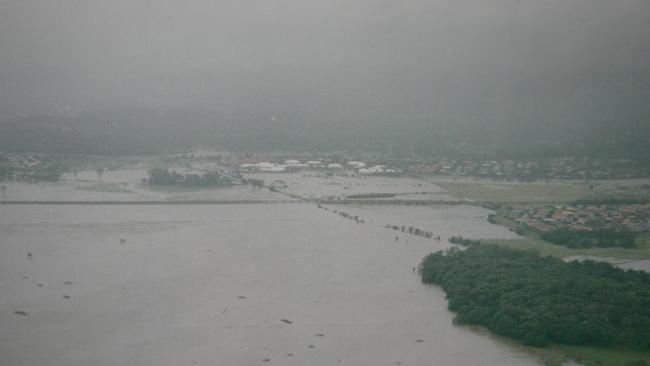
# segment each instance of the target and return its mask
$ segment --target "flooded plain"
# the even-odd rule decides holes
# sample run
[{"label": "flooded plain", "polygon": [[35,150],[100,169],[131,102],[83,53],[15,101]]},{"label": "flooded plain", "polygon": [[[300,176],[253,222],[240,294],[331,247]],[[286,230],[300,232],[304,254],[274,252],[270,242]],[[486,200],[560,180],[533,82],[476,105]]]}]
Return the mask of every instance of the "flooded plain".
[{"label": "flooded plain", "polygon": [[17,201],[118,201],[124,202],[133,201],[171,201],[194,200],[243,201],[259,202],[266,201],[287,201],[291,199],[282,194],[269,191],[268,189],[253,189],[249,186],[245,185],[217,188],[157,187],[144,184],[142,180],[148,177],[147,169],[134,169],[105,170],[100,180],[95,171],[88,170],[79,172],[75,175],[71,173],[64,174],[61,181],[56,183],[45,182],[28,184],[19,182],[12,182],[6,183],[7,189],[6,195],[0,200]]},{"label": "flooded plain", "polygon": [[436,201],[447,201],[458,200],[448,194],[438,185],[418,179],[407,177],[395,177],[367,176],[355,174],[330,174],[319,172],[298,172],[296,173],[262,173],[246,174],[247,177],[264,180],[266,184],[275,186],[278,191],[294,196],[312,199],[337,199],[368,195],[380,195],[383,200],[413,200]]},{"label": "flooded plain", "polygon": [[0,352],[6,365],[265,365],[538,365],[539,361],[525,351],[496,339],[484,330],[454,326],[441,288],[422,284],[413,269],[426,254],[448,247],[449,243],[409,234],[408,243],[394,240],[395,234],[382,225],[400,219],[400,223],[425,227],[444,236],[472,231],[465,236],[511,238],[512,232],[484,221],[487,210],[464,206],[403,208],[346,206],[342,209],[367,218],[362,225],[311,204],[280,203],[268,204],[143,206],[137,205],[112,206],[0,205]]}]

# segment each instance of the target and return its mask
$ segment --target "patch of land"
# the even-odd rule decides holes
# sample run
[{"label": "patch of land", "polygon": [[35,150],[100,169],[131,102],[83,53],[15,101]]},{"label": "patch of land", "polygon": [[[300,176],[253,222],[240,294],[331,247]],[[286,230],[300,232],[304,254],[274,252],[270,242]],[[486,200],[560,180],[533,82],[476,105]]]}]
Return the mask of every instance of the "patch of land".
[{"label": "patch of land", "polygon": [[539,233],[526,225],[514,221],[504,215],[507,210],[498,209],[489,219],[492,223],[506,227],[522,236],[520,239],[498,240],[481,240],[484,242],[493,243],[515,249],[533,250],[537,251],[542,255],[548,255],[561,258],[577,256],[584,256],[596,258],[610,258],[623,261],[635,259],[650,259],[650,233],[643,233],[636,239],[634,247],[629,248],[617,247],[601,247],[579,248],[572,248],[564,245],[554,244],[541,239]]},{"label": "patch of land", "polygon": [[450,196],[438,185],[409,177],[397,177],[367,176],[352,174],[327,174],[312,172],[300,172],[296,173],[262,173],[244,174],[245,178],[250,178],[263,180],[266,186],[289,196],[312,200],[324,200],[331,201],[335,200],[368,201],[372,200],[402,202],[411,201],[439,201],[456,200]]},{"label": "patch of land", "polygon": [[523,239],[495,239],[481,240],[481,242],[490,243],[514,249],[529,250],[537,251],[540,255],[564,258],[575,256],[585,256],[603,258],[610,258],[622,260],[639,259],[650,259],[650,246],[629,249],[613,247],[603,248],[570,248],[565,246],[553,244],[534,238],[525,238]]},{"label": "patch of land", "polygon": [[586,181],[561,181],[555,180],[548,183],[529,183],[505,182],[486,180],[476,180],[464,179],[460,180],[440,179],[433,177],[424,177],[423,179],[438,185],[444,189],[447,193],[459,199],[465,199],[485,203],[525,203],[529,204],[542,203],[566,203],[583,200],[629,199],[644,200],[650,199],[650,179],[638,179],[584,182]]},{"label": "patch of land", "polygon": [[537,203],[570,202],[580,199],[584,199],[595,197],[596,193],[592,190],[579,184],[563,183],[556,183],[542,184],[534,183],[508,184],[486,183],[460,182],[439,182],[438,184],[451,195],[460,199],[467,199],[479,202],[514,202]]},{"label": "patch of land", "polygon": [[505,224],[515,226],[520,230],[531,230],[541,235],[560,229],[576,232],[600,231],[631,232],[637,233],[650,231],[650,203],[635,201],[620,203],[613,200],[592,204],[552,205],[533,205],[529,204],[507,205],[501,205],[497,210],[497,218],[505,220]]},{"label": "patch of land", "polygon": [[116,183],[100,183],[92,185],[75,187],[75,189],[87,191],[97,192],[110,193],[132,193],[134,192],[128,189],[123,185]]}]

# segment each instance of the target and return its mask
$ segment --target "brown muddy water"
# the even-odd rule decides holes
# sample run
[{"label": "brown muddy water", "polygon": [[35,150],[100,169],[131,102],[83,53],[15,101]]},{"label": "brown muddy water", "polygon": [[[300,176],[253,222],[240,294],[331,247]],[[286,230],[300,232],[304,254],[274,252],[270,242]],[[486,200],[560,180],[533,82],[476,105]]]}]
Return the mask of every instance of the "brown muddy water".
[{"label": "brown muddy water", "polygon": [[459,206],[397,211],[384,207],[352,208],[370,219],[362,225],[306,203],[196,206],[55,206],[0,206],[0,354],[4,365],[283,365],[536,365],[540,362],[526,352],[496,339],[483,330],[454,326],[441,288],[422,284],[413,269],[426,254],[447,247],[448,243],[414,236],[396,243],[393,232],[380,226],[387,221],[414,222],[444,234],[462,234],[463,227],[471,231],[468,236],[509,238],[512,234],[505,229],[485,223],[486,210]]}]

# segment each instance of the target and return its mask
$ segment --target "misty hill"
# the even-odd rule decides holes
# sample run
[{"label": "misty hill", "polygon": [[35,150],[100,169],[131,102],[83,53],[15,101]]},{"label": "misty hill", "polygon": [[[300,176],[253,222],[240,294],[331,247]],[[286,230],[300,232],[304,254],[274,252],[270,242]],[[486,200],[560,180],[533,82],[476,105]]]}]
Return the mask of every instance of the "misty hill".
[{"label": "misty hill", "polygon": [[650,155],[650,148],[645,142],[645,137],[650,135],[650,126],[646,124],[628,124],[614,130],[584,129],[584,134],[556,136],[557,131],[546,135],[531,132],[524,128],[510,128],[500,134],[498,130],[486,135],[480,128],[463,130],[432,124],[428,126],[414,125],[374,126],[352,121],[318,125],[309,124],[301,125],[298,118],[290,119],[269,118],[253,111],[240,111],[236,113],[223,113],[202,109],[169,108],[165,109],[128,109],[80,114],[75,116],[55,115],[24,116],[0,119],[0,151],[99,154],[117,155],[122,154],[153,154],[202,147],[209,147],[219,149],[269,151],[273,150],[302,151],[360,150],[386,152],[404,151],[452,156],[457,155],[503,156],[510,157],[585,156],[616,156],[638,158]]},{"label": "misty hill", "polygon": [[353,149],[412,153],[496,155],[647,155],[643,140],[650,136],[650,62],[650,2],[639,0],[622,3],[609,0],[493,1],[412,0],[404,2],[356,0],[316,2],[289,0],[261,4],[230,0],[152,5],[149,1],[133,0],[106,3],[61,1],[46,6],[42,2],[0,1],[0,123],[3,128],[0,149],[108,153],[147,153],[203,145],[221,149],[274,150],[321,150]]}]

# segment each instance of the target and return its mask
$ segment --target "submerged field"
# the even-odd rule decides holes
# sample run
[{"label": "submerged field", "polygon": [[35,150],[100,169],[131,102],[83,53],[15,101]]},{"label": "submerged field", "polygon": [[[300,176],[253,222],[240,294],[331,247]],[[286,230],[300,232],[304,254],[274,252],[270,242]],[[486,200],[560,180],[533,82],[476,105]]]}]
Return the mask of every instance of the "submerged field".
[{"label": "submerged field", "polygon": [[508,184],[467,182],[443,182],[437,183],[452,195],[458,198],[462,198],[482,202],[527,202],[531,203],[540,202],[569,202],[581,199],[589,198],[594,196],[594,192],[585,187],[577,183],[554,183],[550,184],[536,183],[512,183]]},{"label": "submerged field", "polygon": [[365,200],[372,200],[374,195],[378,195],[377,199],[393,201],[451,201],[455,199],[450,196],[438,185],[409,177],[389,177],[326,173],[314,171],[315,172],[283,173],[258,173],[245,175],[249,177],[264,180],[265,184],[276,186],[278,191],[296,197],[307,199],[321,199],[325,200],[342,199],[354,199],[363,198],[366,194]]},{"label": "submerged field", "polygon": [[148,177],[147,169],[141,168],[134,169],[106,170],[100,180],[95,171],[91,170],[80,171],[76,176],[70,172],[63,175],[61,182],[55,183],[43,183],[29,184],[13,182],[6,183],[7,189],[6,196],[2,199],[10,201],[171,201],[194,200],[243,201],[259,202],[266,201],[286,201],[290,200],[287,196],[264,189],[253,189],[249,186],[245,185],[217,188],[191,188],[176,186],[151,186],[143,183],[142,179]]},{"label": "submerged field", "polygon": [[[453,326],[442,290],[422,284],[411,269],[427,254],[449,244],[413,236],[408,243],[396,243],[391,232],[375,224],[357,224],[312,205],[289,203],[260,205],[164,206],[0,206],[0,351],[6,364],[35,365],[102,365],[265,364],[298,365],[365,364],[456,365],[460,364],[507,365],[538,364],[536,356],[469,328]],[[488,229],[493,236],[509,238],[507,230],[488,224],[471,209],[458,211],[446,220]]]}]

